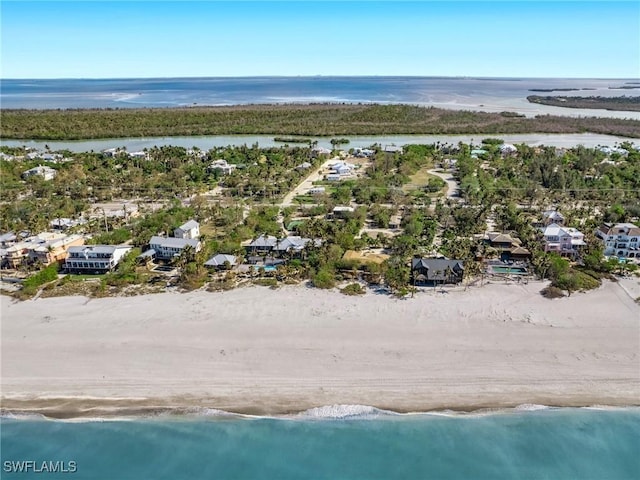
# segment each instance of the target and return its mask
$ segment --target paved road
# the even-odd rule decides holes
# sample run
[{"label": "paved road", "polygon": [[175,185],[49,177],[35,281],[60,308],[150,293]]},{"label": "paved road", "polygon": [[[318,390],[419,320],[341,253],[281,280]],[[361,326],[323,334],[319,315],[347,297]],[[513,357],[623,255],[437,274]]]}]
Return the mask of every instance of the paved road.
[{"label": "paved road", "polygon": [[447,190],[446,197],[452,199],[459,200],[459,186],[457,181],[453,177],[451,173],[431,169],[433,170],[428,170],[429,174],[439,177],[447,183]]}]

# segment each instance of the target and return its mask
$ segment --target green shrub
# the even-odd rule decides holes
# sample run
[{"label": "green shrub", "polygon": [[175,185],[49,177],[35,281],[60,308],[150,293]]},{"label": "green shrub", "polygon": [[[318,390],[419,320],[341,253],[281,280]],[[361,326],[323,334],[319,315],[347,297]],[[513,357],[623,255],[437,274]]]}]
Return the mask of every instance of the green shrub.
[{"label": "green shrub", "polygon": [[276,279],[274,278],[261,278],[259,279],[255,279],[253,282],[254,285],[269,287],[275,288],[278,287],[278,283]]},{"label": "green shrub", "polygon": [[351,283],[346,286],[342,289],[341,290],[342,293],[346,295],[360,295],[365,293],[365,291],[360,284],[356,283]]},{"label": "green shrub", "polygon": [[58,267],[58,263],[53,263],[46,267],[32,276],[27,279],[23,282],[23,290],[25,294],[29,295],[35,292],[38,287],[44,284],[52,281],[57,279]]},{"label": "green shrub", "polygon": [[313,285],[318,288],[325,289],[330,289],[334,287],[336,282],[335,277],[333,273],[327,269],[320,269],[312,278]]}]

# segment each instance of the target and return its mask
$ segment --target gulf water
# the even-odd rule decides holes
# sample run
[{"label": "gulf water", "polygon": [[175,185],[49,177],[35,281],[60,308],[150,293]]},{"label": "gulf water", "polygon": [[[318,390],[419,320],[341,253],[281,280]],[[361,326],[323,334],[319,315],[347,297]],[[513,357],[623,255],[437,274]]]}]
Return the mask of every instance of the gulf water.
[{"label": "gulf water", "polygon": [[20,108],[35,109],[176,107],[180,106],[303,103],[396,103],[445,105],[458,104],[468,107],[493,103],[498,110],[526,105],[526,95],[538,94],[535,90],[571,89],[555,93],[565,95],[594,95],[605,96],[638,95],[640,87],[636,79],[578,79],[438,77],[386,77],[382,76],[354,77],[316,77],[161,78],[137,79],[0,79],[0,104],[7,109]]},{"label": "gulf water", "polygon": [[[640,478],[640,409],[577,409],[564,408],[530,411],[511,410],[488,414],[457,415],[417,414],[404,415],[384,414],[373,409],[359,414],[328,415],[323,411],[281,418],[254,418],[231,416],[162,416],[121,421],[88,421],[78,422],[3,418],[1,422],[2,478],[163,479],[511,479],[561,479],[632,480]],[[75,466],[76,473],[15,473],[6,462],[29,461],[38,465],[45,460]]]}]

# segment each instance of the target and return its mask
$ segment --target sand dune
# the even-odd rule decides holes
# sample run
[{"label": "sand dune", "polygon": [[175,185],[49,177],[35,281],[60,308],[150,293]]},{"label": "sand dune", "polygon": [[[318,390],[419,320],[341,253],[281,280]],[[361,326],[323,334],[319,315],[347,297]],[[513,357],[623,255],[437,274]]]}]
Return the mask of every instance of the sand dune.
[{"label": "sand dune", "polygon": [[178,407],[207,407],[260,414],[292,412],[329,404],[361,404],[399,411],[418,411],[448,408],[468,410],[487,407],[508,407],[528,403],[555,405],[640,405],[640,308],[618,284],[608,283],[596,291],[550,301],[539,296],[542,283],[523,285],[487,285],[443,294],[429,289],[412,299],[398,300],[373,293],[356,298],[299,286],[273,290],[256,286],[222,293],[201,292],[98,299],[75,297],[43,299],[18,303],[2,297],[2,405],[3,409],[38,411],[60,416],[123,414]]}]

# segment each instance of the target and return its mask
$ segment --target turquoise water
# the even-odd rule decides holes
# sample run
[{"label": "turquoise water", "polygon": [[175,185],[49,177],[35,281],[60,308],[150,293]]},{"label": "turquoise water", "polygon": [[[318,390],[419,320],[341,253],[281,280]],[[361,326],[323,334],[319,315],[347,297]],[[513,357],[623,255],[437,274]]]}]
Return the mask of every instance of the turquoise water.
[{"label": "turquoise water", "polygon": [[526,268],[520,267],[510,267],[496,266],[492,266],[491,269],[493,273],[506,273],[518,275],[526,274],[527,272]]},{"label": "turquoise water", "polygon": [[[488,415],[442,416],[436,415],[370,415],[366,417],[334,419],[302,417],[292,419],[220,417],[160,417],[132,421],[72,422],[2,419],[1,428],[3,479],[21,478],[144,479],[392,479],[565,479],[630,480],[640,478],[640,409],[604,410],[578,409],[552,409],[535,411],[511,411]],[[75,462],[76,474],[7,473],[7,462],[18,460]]]}]

